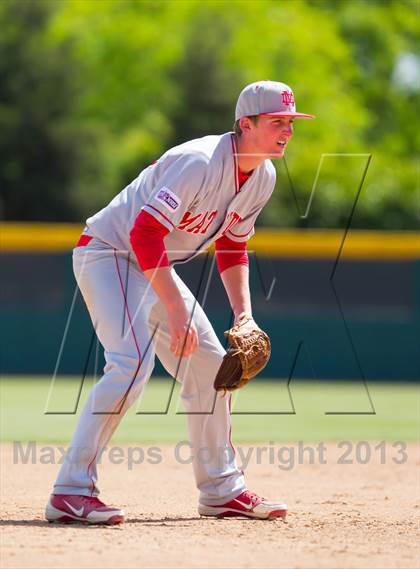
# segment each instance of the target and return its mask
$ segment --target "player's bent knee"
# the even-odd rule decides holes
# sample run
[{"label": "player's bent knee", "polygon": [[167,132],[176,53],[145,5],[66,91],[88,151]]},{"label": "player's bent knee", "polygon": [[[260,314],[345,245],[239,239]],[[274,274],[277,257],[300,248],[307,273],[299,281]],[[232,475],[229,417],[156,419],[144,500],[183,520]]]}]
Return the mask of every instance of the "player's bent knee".
[{"label": "player's bent knee", "polygon": [[153,370],[154,364],[154,354],[148,355],[142,358],[121,354],[107,353],[106,356],[107,362],[104,369],[104,375],[108,380],[109,384],[114,382],[118,383],[135,380],[148,379]]},{"label": "player's bent knee", "polygon": [[180,379],[183,385],[181,393],[181,396],[184,400],[193,397],[198,394],[210,393],[214,395],[214,380],[222,362],[223,361],[224,353],[216,351],[210,353],[204,362],[199,360],[195,361],[193,355],[190,365],[186,365],[184,372],[180,377]]}]

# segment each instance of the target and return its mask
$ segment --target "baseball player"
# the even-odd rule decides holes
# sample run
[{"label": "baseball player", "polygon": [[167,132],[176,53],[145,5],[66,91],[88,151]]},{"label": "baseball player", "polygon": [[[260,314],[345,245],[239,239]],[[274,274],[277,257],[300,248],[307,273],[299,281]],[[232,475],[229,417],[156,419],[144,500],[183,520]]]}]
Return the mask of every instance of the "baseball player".
[{"label": "baseball player", "polygon": [[[105,355],[104,375],[93,388],[78,421],[68,455],[61,468],[46,508],[46,520],[63,522],[78,521],[101,524],[117,524],[124,521],[124,511],[108,506],[98,499],[97,461],[128,408],[139,397],[152,372],[156,354],[170,375],[182,383],[181,396],[186,410],[194,473],[199,493],[198,513],[203,516],[242,516],[265,519],[285,516],[288,508],[284,503],[268,501],[247,489],[243,473],[237,466],[231,441],[230,396],[215,391],[213,383],[226,353],[201,306],[175,271],[176,264],[187,262],[215,243],[217,265],[237,323],[252,319],[246,243],[253,234],[256,218],[272,194],[276,179],[275,169],[270,159],[281,158],[293,133],[293,119],[313,116],[296,112],[293,90],[281,82],[259,81],[244,88],[237,101],[234,132],[192,140],[169,150],[143,171],[103,209],[87,220],[85,229],[73,253],[74,273]],[[200,460],[200,449],[208,449],[206,460]],[[224,460],[220,460],[220,449],[226,449]]]}]

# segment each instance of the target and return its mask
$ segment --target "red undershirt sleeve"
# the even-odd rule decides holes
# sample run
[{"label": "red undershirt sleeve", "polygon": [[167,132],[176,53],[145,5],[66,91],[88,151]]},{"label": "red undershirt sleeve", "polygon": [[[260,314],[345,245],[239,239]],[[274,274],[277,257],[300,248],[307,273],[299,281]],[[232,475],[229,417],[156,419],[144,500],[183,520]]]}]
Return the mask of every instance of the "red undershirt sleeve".
[{"label": "red undershirt sleeve", "polygon": [[[130,233],[130,241],[137,258],[140,267],[143,271],[159,267],[168,267],[169,263],[164,243],[164,238],[170,231],[147,212],[142,210],[136,219],[132,230]],[[248,265],[248,257],[246,249],[247,243],[233,241],[226,236],[222,236],[215,242],[216,248],[216,262],[220,273],[233,266],[240,264]]]},{"label": "red undershirt sleeve", "polygon": [[216,262],[218,267],[219,273],[221,273],[228,268],[239,264],[248,265],[249,264],[247,250],[246,252],[247,243],[246,241],[242,242],[237,242],[230,239],[226,236],[223,236],[215,241],[216,253]]},{"label": "red undershirt sleeve", "polygon": [[157,267],[168,267],[169,263],[164,243],[164,238],[170,231],[147,212],[142,210],[136,219],[133,228],[130,233],[130,241],[139,264],[140,268],[144,271],[149,269],[153,269]]}]

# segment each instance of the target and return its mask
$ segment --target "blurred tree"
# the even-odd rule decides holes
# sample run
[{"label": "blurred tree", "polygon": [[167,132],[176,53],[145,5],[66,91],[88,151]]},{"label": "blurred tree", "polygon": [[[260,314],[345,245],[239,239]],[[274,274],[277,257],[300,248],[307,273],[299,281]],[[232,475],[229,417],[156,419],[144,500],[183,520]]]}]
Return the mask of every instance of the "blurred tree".
[{"label": "blurred tree", "polygon": [[225,64],[226,45],[232,40],[236,23],[237,9],[232,10],[226,3],[222,18],[220,11],[220,3],[206,2],[196,4],[189,15],[191,19],[184,38],[184,56],[172,70],[171,75],[179,90],[180,103],[172,114],[173,135],[170,144],[176,144],[208,134],[220,134],[230,130],[234,121],[234,108],[239,91],[244,83],[243,65],[233,69]]},{"label": "blurred tree", "polygon": [[61,2],[50,23],[49,38],[54,45],[71,41],[79,75],[83,78],[82,92],[74,115],[95,133],[95,144],[86,150],[90,160],[95,166],[95,177],[81,175],[73,191],[84,211],[88,214],[100,208],[137,175],[139,171],[154,160],[164,151],[172,131],[172,125],[169,118],[174,109],[180,105],[179,86],[171,79],[169,71],[183,56],[183,40],[190,4],[179,2],[139,2],[131,0],[113,1],[98,2],[81,1]]},{"label": "blurred tree", "polygon": [[353,227],[414,228],[418,223],[418,164],[419,132],[416,114],[420,93],[417,48],[419,38],[418,3],[414,0],[267,0],[248,1],[186,0],[169,1],[89,0],[0,2],[0,137],[3,216],[10,219],[82,219],[105,204],[145,166],[172,145],[196,137],[229,130],[233,122],[235,102],[239,91],[250,81],[271,78],[285,82],[294,87],[298,108],[316,114],[316,121],[295,121],[295,134],[284,161],[277,161],[278,183],[274,196],[258,222],[272,226],[341,227],[346,223],[360,179],[361,159],[341,155],[325,161],[307,219],[303,218],[322,154],[372,154],[372,161],[353,221]]},{"label": "blurred tree", "polygon": [[22,0],[18,2],[0,2],[0,131],[0,217],[9,220],[37,220],[78,219],[78,205],[72,200],[71,191],[72,180],[77,177],[84,131],[71,122],[74,103],[74,69],[70,51],[66,43],[53,47],[44,40],[51,7],[45,3]]},{"label": "blurred tree", "polygon": [[[420,78],[419,57],[414,56],[411,66],[405,69],[405,81],[395,81],[395,72],[403,56],[417,53],[420,37],[419,15],[420,5],[416,0],[356,0],[340,3],[340,10],[326,10],[329,14],[333,13],[341,35],[349,46],[357,69],[357,74],[349,83],[349,90],[362,94],[362,106],[368,110],[370,119],[364,128],[363,137],[365,149],[372,153],[372,166],[368,176],[361,203],[354,221],[356,226],[366,227],[401,228],[418,228],[420,209],[419,165],[420,135],[418,112],[420,104]],[[322,2],[317,6],[322,8]]]},{"label": "blurred tree", "polygon": [[[325,208],[327,198],[322,187],[318,187],[308,218],[300,218],[305,211],[322,153],[356,153],[363,147],[363,130],[369,119],[369,113],[362,103],[362,94],[349,92],[348,85],[358,73],[349,46],[339,34],[334,18],[327,17],[317,6],[313,6],[302,0],[291,2],[275,2],[271,0],[263,0],[259,2],[242,2],[239,19],[232,38],[227,43],[226,63],[230,69],[246,66],[245,83],[258,79],[275,78],[292,86],[294,90],[298,109],[315,114],[317,118],[313,121],[295,121],[295,135],[287,148],[287,172],[284,161],[275,162],[278,172],[278,184],[270,203],[270,207],[265,209],[258,222],[272,226],[314,226],[333,227],[343,222],[332,214],[337,208]],[[344,213],[348,212],[347,201],[352,198],[347,191],[342,191],[340,167],[336,164],[330,184],[335,185],[337,200],[342,202]],[[257,41],[250,41],[250,30]]]}]

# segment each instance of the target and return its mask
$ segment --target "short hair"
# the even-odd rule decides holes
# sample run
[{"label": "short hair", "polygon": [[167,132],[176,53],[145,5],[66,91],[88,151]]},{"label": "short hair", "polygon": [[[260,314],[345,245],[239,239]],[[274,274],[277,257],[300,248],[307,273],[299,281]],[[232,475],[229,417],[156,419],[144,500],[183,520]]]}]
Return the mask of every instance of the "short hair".
[{"label": "short hair", "polygon": [[[237,136],[241,136],[242,134],[242,130],[239,123],[240,121],[240,119],[239,119],[235,121],[233,127],[233,131]],[[259,117],[258,115],[254,115],[246,117],[248,118],[256,125],[258,121]]]}]

